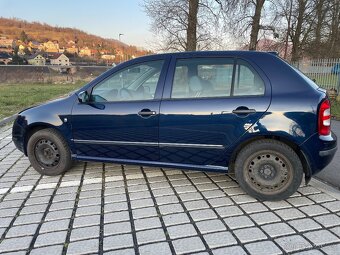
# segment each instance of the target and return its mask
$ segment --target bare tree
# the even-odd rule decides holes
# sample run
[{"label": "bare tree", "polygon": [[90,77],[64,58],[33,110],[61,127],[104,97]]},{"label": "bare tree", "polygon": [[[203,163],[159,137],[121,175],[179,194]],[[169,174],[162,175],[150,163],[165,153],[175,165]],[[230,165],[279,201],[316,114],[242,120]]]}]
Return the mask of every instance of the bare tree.
[{"label": "bare tree", "polygon": [[[266,0],[226,0],[226,6],[225,10],[227,11],[226,17],[227,17],[226,23],[236,37],[246,37],[247,44],[249,50],[256,50],[260,35],[261,30],[263,35],[268,31],[276,35],[276,29],[274,23],[276,19],[275,6],[272,1]],[[268,12],[264,13],[267,6]]]},{"label": "bare tree", "polygon": [[152,19],[152,29],[159,41],[158,48],[164,51],[192,51],[205,49],[209,49],[215,43],[219,41],[217,37],[214,35],[216,28],[218,25],[222,8],[222,3],[218,0],[174,0],[170,1],[164,0],[144,0],[144,8],[149,17]]}]

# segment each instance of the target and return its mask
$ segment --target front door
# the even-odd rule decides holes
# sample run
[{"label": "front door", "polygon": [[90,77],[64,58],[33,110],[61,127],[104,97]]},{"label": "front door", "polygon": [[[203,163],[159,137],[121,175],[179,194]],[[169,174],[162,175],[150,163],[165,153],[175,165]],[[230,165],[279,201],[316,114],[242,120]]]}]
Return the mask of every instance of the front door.
[{"label": "front door", "polygon": [[165,69],[165,59],[157,59],[157,60],[139,63],[122,68],[107,78],[95,85],[92,89],[89,102],[85,103],[76,103],[73,109],[72,116],[72,125],[74,142],[77,153],[77,158],[81,159],[120,160],[153,161],[159,160],[158,136],[159,128],[159,112],[161,90],[164,82],[163,75]]},{"label": "front door", "polygon": [[264,114],[270,103],[271,91],[269,83],[264,81],[252,66],[245,61],[226,57],[214,58],[194,58],[173,60],[171,65],[173,73],[167,81],[163,99],[161,104],[160,129],[159,140],[161,161],[179,164],[227,166],[228,159],[226,153],[226,149],[235,142]]}]

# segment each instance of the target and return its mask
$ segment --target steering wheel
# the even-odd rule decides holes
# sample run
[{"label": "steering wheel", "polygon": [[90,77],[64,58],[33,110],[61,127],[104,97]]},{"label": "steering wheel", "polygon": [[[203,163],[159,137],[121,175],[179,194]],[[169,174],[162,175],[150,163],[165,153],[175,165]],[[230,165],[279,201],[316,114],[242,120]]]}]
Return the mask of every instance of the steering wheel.
[{"label": "steering wheel", "polygon": [[120,98],[123,99],[132,99],[133,97],[133,93],[132,95],[131,91],[126,88],[121,88],[119,92]]}]

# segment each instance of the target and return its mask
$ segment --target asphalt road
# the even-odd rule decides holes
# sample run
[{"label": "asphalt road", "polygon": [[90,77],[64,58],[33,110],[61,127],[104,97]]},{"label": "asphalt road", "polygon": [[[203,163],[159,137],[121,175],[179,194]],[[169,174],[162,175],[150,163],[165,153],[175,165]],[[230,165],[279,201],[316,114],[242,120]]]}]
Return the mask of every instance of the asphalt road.
[{"label": "asphalt road", "polygon": [[[317,175],[316,176],[316,177],[333,185],[340,188],[340,149],[338,149],[334,158],[332,162],[321,172]],[[339,140],[340,137],[340,121],[337,121],[333,120],[332,123],[332,130],[337,136]],[[338,148],[339,148],[339,141],[338,143]]]}]

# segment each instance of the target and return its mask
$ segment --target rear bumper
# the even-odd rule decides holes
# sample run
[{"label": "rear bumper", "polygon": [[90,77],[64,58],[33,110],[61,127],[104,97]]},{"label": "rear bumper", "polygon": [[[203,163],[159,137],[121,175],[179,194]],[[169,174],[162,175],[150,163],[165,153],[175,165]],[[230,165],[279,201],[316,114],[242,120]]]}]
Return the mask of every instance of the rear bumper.
[{"label": "rear bumper", "polygon": [[331,133],[332,134],[326,137],[321,137],[317,134],[315,134],[302,144],[301,147],[308,163],[310,170],[310,176],[314,175],[324,169],[332,160],[337,150],[337,138],[335,134]]},{"label": "rear bumper", "polygon": [[335,154],[337,150],[337,145],[336,147],[328,150],[324,150],[319,152],[319,156],[322,157],[332,156],[332,158]]}]

